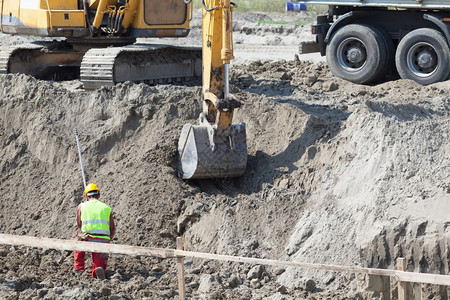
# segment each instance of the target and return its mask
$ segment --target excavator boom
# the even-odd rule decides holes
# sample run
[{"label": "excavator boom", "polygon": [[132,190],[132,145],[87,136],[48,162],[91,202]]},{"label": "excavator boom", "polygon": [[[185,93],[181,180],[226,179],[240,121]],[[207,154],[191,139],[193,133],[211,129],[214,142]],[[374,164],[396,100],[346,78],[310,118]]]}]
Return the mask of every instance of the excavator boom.
[{"label": "excavator boom", "polygon": [[232,18],[233,4],[228,0],[202,0],[202,25],[203,99],[203,111],[199,118],[199,125],[187,124],[183,127],[178,146],[179,158],[179,171],[183,179],[190,179],[220,177],[233,177],[242,175],[246,168],[247,156],[246,132],[244,123],[232,125],[233,110],[241,105],[229,92],[229,64],[233,57],[232,30]]}]

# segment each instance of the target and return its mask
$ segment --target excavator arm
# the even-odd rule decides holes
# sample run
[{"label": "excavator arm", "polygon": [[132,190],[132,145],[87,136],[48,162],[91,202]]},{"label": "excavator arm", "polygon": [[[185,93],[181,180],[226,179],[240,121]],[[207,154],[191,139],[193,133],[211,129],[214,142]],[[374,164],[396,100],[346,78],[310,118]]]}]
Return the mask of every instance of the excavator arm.
[{"label": "excavator arm", "polygon": [[241,176],[245,171],[247,160],[247,150],[245,124],[232,124],[233,111],[241,105],[229,92],[229,65],[233,57],[232,22],[232,15],[234,4],[228,0],[202,0],[202,52],[203,74],[203,110],[199,118],[199,125],[184,124],[178,145],[179,161],[179,171],[183,179],[227,177]]}]

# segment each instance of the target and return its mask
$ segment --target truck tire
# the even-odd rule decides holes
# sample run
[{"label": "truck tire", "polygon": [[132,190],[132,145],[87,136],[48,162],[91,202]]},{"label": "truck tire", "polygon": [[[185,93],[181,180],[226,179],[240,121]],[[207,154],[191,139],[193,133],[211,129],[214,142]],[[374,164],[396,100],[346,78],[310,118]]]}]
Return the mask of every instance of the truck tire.
[{"label": "truck tire", "polygon": [[404,79],[411,79],[422,85],[426,85],[445,80],[449,74],[450,66],[450,60],[449,47],[442,33],[436,30],[428,28],[421,28],[410,32],[401,39],[397,48],[395,60],[398,73]]},{"label": "truck tire", "polygon": [[355,83],[366,84],[379,80],[388,70],[389,51],[388,44],[380,31],[370,26],[361,24],[349,24],[339,29],[331,38],[327,47],[326,52],[327,63],[332,73],[336,76]]},{"label": "truck tire", "polygon": [[387,32],[383,29],[378,27],[374,27],[374,29],[378,30],[382,37],[385,44],[387,53],[387,57],[385,61],[386,63],[384,68],[380,68],[379,77],[378,75],[378,80],[386,79],[386,78],[395,76],[398,77],[397,70],[396,71],[395,61],[396,47],[395,47],[392,39]]}]

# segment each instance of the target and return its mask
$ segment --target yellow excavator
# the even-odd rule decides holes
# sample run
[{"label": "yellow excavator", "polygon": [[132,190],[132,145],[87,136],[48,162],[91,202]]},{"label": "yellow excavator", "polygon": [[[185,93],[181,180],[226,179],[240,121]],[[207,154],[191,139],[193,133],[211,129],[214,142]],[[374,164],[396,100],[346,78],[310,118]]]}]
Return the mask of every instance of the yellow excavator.
[{"label": "yellow excavator", "polygon": [[127,81],[157,83],[190,81],[201,76],[201,49],[197,47],[174,47],[167,45],[136,43],[136,38],[155,37],[184,37],[188,35],[193,9],[191,0],[37,0],[1,0],[1,32],[8,34],[31,35],[56,39],[55,40],[35,42],[18,46],[1,47],[0,52],[0,73],[25,73],[43,79],[53,79],[62,80],[80,77],[86,89],[93,89],[106,85],[113,85],[117,83]]},{"label": "yellow excavator", "polygon": [[189,33],[193,10],[193,0],[1,0],[1,32],[8,34],[28,35],[59,38],[59,40],[35,42],[27,44],[2,47],[0,51],[0,74],[15,73],[26,73],[39,78],[68,79],[79,77],[85,88],[90,89],[126,81],[159,83],[191,80],[203,76],[203,109],[197,125],[187,124],[183,126],[178,145],[179,162],[178,171],[183,179],[211,178],[240,176],[244,173],[247,161],[247,149],[245,124],[232,124],[233,111],[242,104],[229,93],[229,64],[233,58],[232,23],[232,12],[236,5],[228,0],[202,0],[202,47],[178,47],[167,45],[136,43],[138,37],[185,37]]}]

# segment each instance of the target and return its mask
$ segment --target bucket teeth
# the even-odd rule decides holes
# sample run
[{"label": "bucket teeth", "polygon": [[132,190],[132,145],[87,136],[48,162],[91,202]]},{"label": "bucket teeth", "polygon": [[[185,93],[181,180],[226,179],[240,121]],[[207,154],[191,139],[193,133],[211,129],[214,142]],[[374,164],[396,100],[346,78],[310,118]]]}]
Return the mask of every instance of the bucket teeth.
[{"label": "bucket teeth", "polygon": [[179,171],[183,179],[213,178],[242,176],[246,168],[247,158],[247,149],[245,123],[232,125],[228,134],[216,134],[212,137],[208,131],[208,127],[204,125],[196,125],[186,124],[183,127],[178,146],[179,162]]}]

